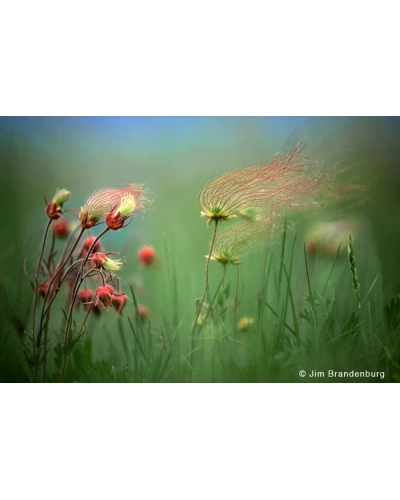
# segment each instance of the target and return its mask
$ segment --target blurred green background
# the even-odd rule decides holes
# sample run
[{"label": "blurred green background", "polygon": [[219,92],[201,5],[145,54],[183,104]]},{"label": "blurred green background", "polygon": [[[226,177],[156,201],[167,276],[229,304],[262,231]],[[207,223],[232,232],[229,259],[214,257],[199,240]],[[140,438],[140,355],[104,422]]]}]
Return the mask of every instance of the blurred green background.
[{"label": "blurred green background", "polygon": [[[368,186],[364,202],[353,207],[343,215],[357,217],[361,222],[362,230],[356,242],[361,264],[381,270],[384,301],[400,291],[400,274],[398,270],[398,255],[400,235],[400,120],[395,117],[361,117],[112,117],[1,117],[0,121],[1,223],[0,258],[0,278],[8,297],[1,307],[1,362],[5,363],[6,354],[13,343],[8,311],[17,310],[23,315],[30,303],[28,285],[23,273],[23,260],[27,259],[28,271],[36,258],[46,218],[44,212],[44,193],[50,199],[57,188],[65,188],[73,192],[67,208],[79,208],[92,191],[116,183],[144,183],[154,204],[143,215],[135,219],[128,229],[108,236],[105,242],[107,251],[119,251],[126,262],[122,278],[127,282],[141,285],[139,301],[149,305],[156,322],[170,313],[173,301],[168,275],[168,264],[176,265],[178,317],[190,324],[194,310],[194,301],[202,292],[205,260],[211,234],[199,212],[197,197],[202,187],[213,178],[227,172],[256,163],[279,151],[293,132],[299,129],[315,147],[318,159],[325,160],[340,152],[341,166],[349,167],[348,178],[356,176],[359,184]],[[137,250],[143,244],[153,245],[160,257],[160,268],[141,269],[136,258]],[[256,279],[262,257],[261,253],[247,264],[249,280]],[[307,219],[298,228],[307,231]]]}]

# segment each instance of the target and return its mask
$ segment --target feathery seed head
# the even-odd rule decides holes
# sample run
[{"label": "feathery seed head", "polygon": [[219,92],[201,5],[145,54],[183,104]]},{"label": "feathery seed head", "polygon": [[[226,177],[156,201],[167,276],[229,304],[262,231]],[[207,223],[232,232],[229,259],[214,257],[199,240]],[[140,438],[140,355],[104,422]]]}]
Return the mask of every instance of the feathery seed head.
[{"label": "feathery seed head", "polygon": [[127,194],[129,195],[124,195],[121,199],[121,201],[120,205],[117,210],[118,210],[121,216],[125,217],[129,217],[133,213],[136,206],[136,203],[133,195],[131,194]]},{"label": "feathery seed head", "polygon": [[88,198],[78,215],[81,222],[81,226],[87,229],[94,226],[103,218],[107,216],[110,228],[115,230],[122,227],[125,220],[130,216],[137,212],[146,208],[151,203],[147,200],[145,192],[141,185],[133,184],[115,188],[111,187],[102,189],[95,192]]}]

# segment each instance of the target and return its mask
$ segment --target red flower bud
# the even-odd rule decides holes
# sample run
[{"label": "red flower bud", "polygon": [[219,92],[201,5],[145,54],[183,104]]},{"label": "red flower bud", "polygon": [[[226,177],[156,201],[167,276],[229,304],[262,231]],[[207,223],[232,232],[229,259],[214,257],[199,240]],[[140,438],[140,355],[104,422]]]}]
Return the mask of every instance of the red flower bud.
[{"label": "red flower bud", "polygon": [[64,189],[61,189],[56,192],[52,200],[48,204],[45,196],[45,199],[47,204],[46,209],[46,213],[49,218],[55,220],[61,216],[64,203],[68,201],[70,196],[70,192]]},{"label": "red flower bud", "polygon": [[89,310],[90,305],[93,301],[94,297],[94,292],[88,289],[84,289],[80,291],[79,291],[77,296],[80,302],[82,302],[85,310]]},{"label": "red flower bud", "polygon": [[95,295],[94,306],[98,306],[100,300],[107,309],[111,307],[117,307],[117,313],[120,314],[128,298],[126,294],[118,292],[110,286],[106,285],[100,287],[96,290]]},{"label": "red flower bud", "polygon": [[156,254],[155,250],[151,247],[147,246],[143,246],[139,251],[138,254],[138,258],[142,265],[149,266],[151,265],[155,262],[156,258]]},{"label": "red flower bud", "polygon": [[53,229],[54,235],[58,238],[64,238],[69,234],[70,230],[70,225],[68,221],[64,219],[63,220],[59,220],[53,224]]},{"label": "red flower bud", "polygon": [[58,205],[52,201],[47,204],[46,208],[46,212],[47,216],[51,219],[56,220],[60,218],[62,213],[62,208]]},{"label": "red flower bud", "polygon": [[139,304],[138,307],[139,315],[143,323],[148,317],[149,315],[149,310],[148,308],[144,306]]},{"label": "red flower bud", "polygon": [[107,214],[105,218],[105,222],[108,227],[113,230],[117,230],[123,227],[124,227],[124,222],[129,218],[126,216],[121,216],[120,212],[118,211],[116,212],[111,212]]},{"label": "red flower bud", "polygon": [[92,262],[95,267],[101,267],[105,262],[107,258],[105,254],[103,253],[94,253],[91,258]]},{"label": "red flower bud", "polygon": [[97,306],[100,300],[102,302],[104,306],[108,309],[108,308],[112,307],[112,298],[114,291],[113,287],[109,286],[105,285],[107,286],[102,286],[97,289],[95,293],[96,296],[95,299],[94,305]]},{"label": "red flower bud", "polygon": [[117,314],[122,315],[122,310],[124,307],[128,299],[127,295],[123,293],[119,294],[114,294],[112,297],[112,304],[115,309]]}]

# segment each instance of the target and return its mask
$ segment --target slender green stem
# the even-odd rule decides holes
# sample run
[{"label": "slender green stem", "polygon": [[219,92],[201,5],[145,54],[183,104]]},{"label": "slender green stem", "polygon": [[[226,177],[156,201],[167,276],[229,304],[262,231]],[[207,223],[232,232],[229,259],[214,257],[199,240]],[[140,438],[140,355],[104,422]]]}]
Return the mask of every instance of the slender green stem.
[{"label": "slender green stem", "polygon": [[[50,310],[51,304],[49,304],[45,313],[45,308],[47,299],[49,295],[51,289],[57,277],[59,278],[61,271],[62,271],[72,255],[77,245],[85,230],[85,228],[81,228],[81,230],[76,240],[67,257],[67,258],[58,265],[54,274],[50,281],[48,289],[44,298],[43,303],[38,334],[37,341],[37,345],[39,348],[41,339],[43,325],[43,321],[45,316]],[[54,295],[51,302],[52,303],[59,290],[58,286],[54,291]]]},{"label": "slender green stem", "polygon": [[77,340],[83,333],[84,327],[87,320],[90,312],[93,306],[93,302],[91,302],[89,307],[87,310],[85,317],[83,321],[80,329],[76,337]]},{"label": "slender green stem", "polygon": [[[52,222],[52,219],[49,219],[44,234],[42,243],[40,256],[38,262],[35,277],[35,291],[34,295],[33,314],[33,318],[32,333],[34,339],[34,334],[36,326],[36,312],[38,296],[38,286],[40,270],[41,265],[43,258],[47,237],[50,226]],[[40,335],[38,335],[38,340],[37,344],[39,347],[40,341]],[[35,346],[33,346],[34,351],[35,353]]]},{"label": "slender green stem", "polygon": [[278,285],[278,304],[279,306],[279,301],[281,294],[280,295],[281,287],[281,282],[282,276],[283,266],[285,251],[285,247],[287,231],[287,222],[285,218],[284,225],[284,231],[282,244],[281,257],[281,263],[279,272]]},{"label": "slender green stem", "polygon": [[104,275],[99,269],[93,268],[87,271],[80,279],[78,285],[75,281],[76,288],[75,292],[72,297],[70,303],[70,307],[66,327],[66,345],[71,341],[72,337],[72,332],[70,333],[72,322],[73,310],[76,299],[81,285],[86,278],[88,276],[93,273],[97,273],[101,276],[103,287],[105,284]]},{"label": "slender green stem", "polygon": [[262,273],[262,277],[261,290],[259,294],[258,301],[258,310],[257,325],[257,329],[259,332],[262,319],[262,312],[264,309],[264,303],[265,299],[264,295],[265,293],[266,279],[266,270],[268,250],[268,247],[266,246],[263,257]]},{"label": "slender green stem", "polygon": [[[105,233],[109,231],[109,227],[106,227],[95,239],[92,244],[88,250],[86,255],[82,262],[81,269],[76,278],[73,289],[72,296],[76,297],[77,290],[76,287],[84,271],[84,268],[96,244]],[[79,288],[81,282],[80,281],[78,288]]]},{"label": "slender green stem", "polygon": [[[96,270],[91,268],[86,274],[83,274],[85,266],[89,258],[92,251],[96,244],[100,239],[109,229],[107,226],[95,239],[89,249],[85,257],[82,261],[81,268],[77,275],[72,289],[72,293],[69,312],[68,317],[66,328],[66,340],[65,338],[66,345],[70,341],[72,336],[72,332],[70,332],[72,323],[73,310],[76,298],[80,287],[87,275]],[[99,271],[101,275],[103,274]]]},{"label": "slender green stem", "polygon": [[79,259],[81,260],[76,261],[72,264],[70,266],[64,274],[60,280],[57,287],[57,293],[54,293],[48,304],[46,309],[44,309],[45,303],[46,305],[46,301],[45,299],[44,304],[42,310],[42,315],[45,316],[49,311],[49,310],[57,295],[59,287],[61,287],[62,283],[63,283],[70,272],[76,265],[81,263],[83,259]]},{"label": "slender green stem", "polygon": [[203,304],[205,297],[209,298],[209,265],[211,257],[215,242],[218,222],[218,220],[215,220],[215,223],[213,235],[207,260],[205,271],[205,286],[203,294],[198,306],[197,312],[192,330],[192,335],[196,328],[198,319],[200,315]]},{"label": "slender green stem", "polygon": [[69,357],[69,354],[65,351],[64,350],[63,357],[63,361],[60,376],[59,382],[62,383],[64,382],[65,374],[68,361]]},{"label": "slender green stem", "polygon": [[[218,220],[215,220],[214,230],[212,239],[210,247],[205,270],[205,286],[203,294],[198,306],[196,314],[191,333],[192,343],[192,354],[195,349],[195,331],[197,326],[198,320],[200,316],[204,301],[205,297],[209,298],[209,265],[216,238],[217,228],[218,224]],[[193,355],[192,360],[193,362]]]},{"label": "slender green stem", "polygon": [[53,259],[53,254],[55,243],[55,234],[53,230],[52,236],[50,250],[48,255],[47,266],[47,267],[50,273],[51,263]]},{"label": "slender green stem", "polygon": [[239,293],[240,273],[240,265],[237,265],[236,283],[235,294],[234,304],[233,319],[233,332],[235,335],[237,328],[237,310],[239,303]]},{"label": "slender green stem", "polygon": [[46,378],[47,360],[47,343],[48,331],[49,319],[49,315],[48,313],[44,333],[44,340],[43,345],[44,343],[43,362],[43,379],[42,379],[44,383],[46,382]]}]

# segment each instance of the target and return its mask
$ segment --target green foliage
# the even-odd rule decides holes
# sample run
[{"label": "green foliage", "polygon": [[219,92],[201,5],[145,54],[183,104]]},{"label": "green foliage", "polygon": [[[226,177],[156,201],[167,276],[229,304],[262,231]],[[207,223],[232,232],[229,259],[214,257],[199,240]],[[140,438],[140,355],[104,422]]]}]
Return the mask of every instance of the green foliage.
[{"label": "green foliage", "polygon": [[[379,276],[363,278],[362,257],[357,269],[366,293],[356,304],[353,299],[354,272],[345,261],[338,258],[339,249],[334,258],[307,255],[305,246],[301,251],[295,237],[285,232],[282,241],[251,258],[251,267],[245,258],[240,266],[221,266],[215,263],[210,267],[210,296],[195,331],[195,341],[193,345],[190,333],[196,308],[185,300],[179,290],[178,267],[171,260],[163,273],[150,275],[149,287],[162,291],[159,302],[154,301],[151,318],[143,322],[140,317],[138,302],[133,288],[123,316],[116,316],[112,309],[86,325],[84,334],[77,340],[69,357],[64,380],[71,383],[180,382],[389,382],[400,381],[400,295],[395,296],[385,305],[381,304],[382,295],[378,287]],[[63,363],[63,345],[53,336],[49,336],[46,381],[58,383]],[[14,341],[18,354],[11,363],[3,364],[1,373],[3,381],[25,381],[30,370],[23,355],[21,343]],[[384,372],[384,377],[338,378],[299,376],[300,369],[309,374],[315,372]],[[171,248],[164,238],[164,255],[160,252],[162,260],[173,259]],[[238,330],[238,321],[244,316],[251,319],[246,331]],[[73,327],[79,329],[83,318],[78,317]],[[166,286],[161,282],[166,276]],[[179,300],[179,311],[175,306]]]}]

